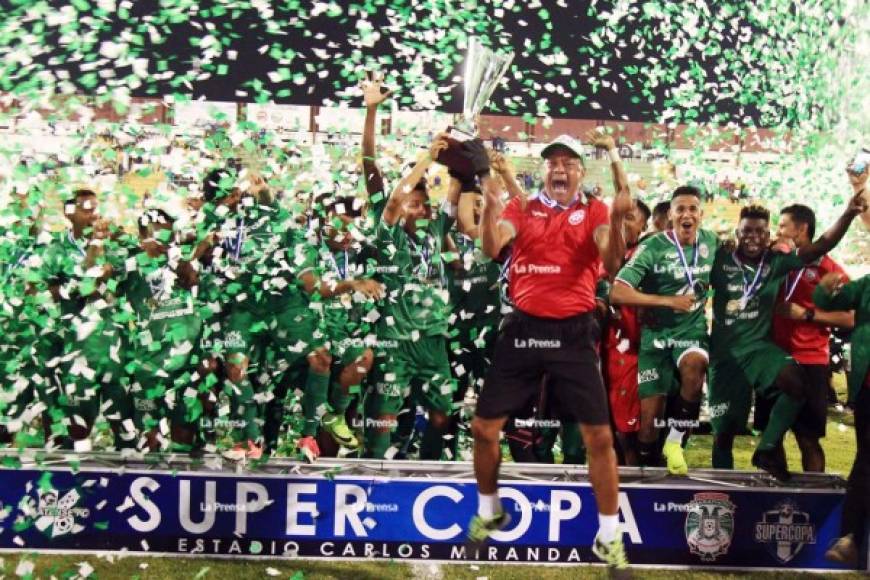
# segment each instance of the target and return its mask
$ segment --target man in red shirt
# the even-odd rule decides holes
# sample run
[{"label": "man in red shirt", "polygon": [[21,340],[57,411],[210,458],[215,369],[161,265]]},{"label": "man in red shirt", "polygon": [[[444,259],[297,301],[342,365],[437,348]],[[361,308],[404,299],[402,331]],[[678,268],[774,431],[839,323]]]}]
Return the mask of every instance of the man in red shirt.
[{"label": "man in red shirt", "polygon": [[489,161],[479,140],[464,143],[462,147],[480,179],[485,198],[481,226],[483,252],[495,259],[511,243],[510,297],[516,309],[503,319],[496,343],[493,364],[488,371],[472,425],[475,473],[479,488],[479,512],[470,523],[468,535],[471,542],[480,544],[510,521],[496,494],[500,456],[499,437],[508,417],[520,410],[537,394],[542,376],[547,375],[554,408],[559,409],[561,421],[578,422],[588,455],[590,476],[599,510],[599,528],[592,551],[618,573],[627,572],[627,561],[618,527],[618,474],[605,392],[595,345],[595,289],[602,260],[608,272],[615,275],[627,249],[622,235],[624,215],[633,208],[626,179],[612,138],[596,137],[596,145],[609,150],[617,188],[610,219],[606,204],[595,198],[584,201],[580,189],[585,172],[582,143],[563,134],[541,151],[545,161],[544,190],[528,199],[513,198],[500,213],[500,192],[497,183],[489,177]]},{"label": "man in red shirt", "polygon": [[[854,312],[828,312],[814,308],[812,293],[824,276],[833,272],[846,276],[845,271],[828,256],[822,256],[819,260],[788,276],[779,294],[777,314],[774,319],[773,331],[776,344],[791,355],[804,370],[810,382],[806,402],[793,426],[793,430],[801,452],[803,471],[808,472],[825,472],[825,456],[819,440],[825,436],[827,419],[827,396],[830,377],[829,367],[830,357],[829,347],[830,327],[852,328],[854,324]],[[780,238],[791,240],[799,250],[811,244],[814,236],[816,219],[813,210],[805,205],[795,204],[781,210],[778,232]],[[756,414],[765,415],[764,405],[756,405]]]}]

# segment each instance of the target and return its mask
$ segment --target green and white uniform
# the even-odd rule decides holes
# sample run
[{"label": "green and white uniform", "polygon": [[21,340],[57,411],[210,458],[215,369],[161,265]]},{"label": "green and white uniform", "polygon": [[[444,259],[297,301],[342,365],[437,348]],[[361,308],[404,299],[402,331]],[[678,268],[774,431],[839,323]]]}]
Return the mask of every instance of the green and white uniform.
[{"label": "green and white uniform", "polygon": [[442,209],[412,236],[398,223],[390,225],[381,220],[376,227],[376,246],[378,250],[378,271],[387,290],[378,321],[379,353],[383,358],[377,378],[375,412],[380,415],[397,415],[407,397],[412,397],[412,403],[449,414],[453,408],[452,398],[455,387],[451,374],[446,341],[449,325],[450,309],[442,244],[444,236],[452,225],[454,219]]},{"label": "green and white uniform", "polygon": [[40,303],[45,298],[26,293],[28,283],[35,284],[39,278],[38,266],[40,249],[36,246],[36,242],[24,228],[13,227],[2,231],[0,238],[0,386],[0,423],[13,433],[20,430],[39,412],[34,406],[38,398],[38,392],[43,390],[49,385],[50,375],[46,372],[44,363],[50,343],[43,332],[50,330],[49,319]]},{"label": "green and white uniform", "polygon": [[[41,278],[46,287],[59,284],[61,300],[54,310],[56,332],[51,361],[47,361],[47,368],[58,368],[59,385],[49,388],[46,393],[53,418],[52,429],[56,435],[65,435],[71,421],[92,425],[101,410],[108,420],[115,422],[127,420],[130,413],[128,395],[122,383],[125,351],[124,315],[117,310],[115,297],[128,271],[127,258],[133,245],[131,240],[105,240],[103,255],[96,260],[94,267],[85,268],[86,242],[74,239],[71,229],[59,234],[44,249],[42,255]],[[104,264],[112,265],[113,274],[106,282],[97,284]]]},{"label": "green and white uniform", "polygon": [[745,427],[752,402],[753,389],[758,396],[769,398],[776,395],[774,383],[782,368],[793,362],[793,358],[773,343],[771,336],[771,327],[778,293],[787,274],[805,265],[795,252],[785,254],[768,251],[756,266],[740,260],[734,253],[722,249],[717,253],[711,280],[713,291],[713,324],[711,336],[712,361],[709,390],[711,421],[714,433],[740,433]]},{"label": "green and white uniform", "polygon": [[699,352],[707,356],[708,342],[704,307],[710,285],[710,276],[719,242],[715,232],[699,228],[695,243],[680,246],[673,231],[658,233],[644,240],[616,277],[617,282],[624,283],[646,294],[669,296],[681,295],[693,292],[697,299],[694,310],[685,314],[669,308],[644,308],[638,363],[638,390],[641,398],[670,394],[679,390],[678,366],[682,357],[689,352]]},{"label": "green and white uniform", "polygon": [[[224,303],[231,305],[222,326],[225,356],[229,362],[234,362],[234,355],[245,355],[250,361],[249,376],[258,368],[272,372],[270,388],[279,382],[285,368],[303,363],[309,353],[325,343],[319,312],[311,308],[308,294],[304,291],[299,276],[316,267],[316,253],[287,213],[267,205],[260,204],[244,210],[244,215],[234,216],[223,223],[222,232],[224,256],[218,257]],[[240,385],[230,385],[237,440],[257,440],[262,430],[256,420],[258,413],[250,380]]]},{"label": "green and white uniform", "polygon": [[452,324],[455,334],[448,340],[454,366],[454,374],[459,381],[466,382],[469,376],[473,377],[479,387],[489,363],[501,315],[501,301],[499,283],[501,267],[482,252],[479,241],[455,232],[454,239],[462,268],[458,270],[451,267],[447,268],[450,299],[453,312]]},{"label": "green and white uniform", "polygon": [[201,331],[201,322],[192,291],[182,287],[164,258],[152,260],[144,254],[140,254],[141,267],[129,275],[124,285],[126,301],[135,314],[130,341],[132,358],[127,367],[134,379],[130,392],[134,421],[138,429],[151,430],[164,416],[176,424],[192,424],[202,415],[202,407],[193,384],[199,354],[198,347]]}]

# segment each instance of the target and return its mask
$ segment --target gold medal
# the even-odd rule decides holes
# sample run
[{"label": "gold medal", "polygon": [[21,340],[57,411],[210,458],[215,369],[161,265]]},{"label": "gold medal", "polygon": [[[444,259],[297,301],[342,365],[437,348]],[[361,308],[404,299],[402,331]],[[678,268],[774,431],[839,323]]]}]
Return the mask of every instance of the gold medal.
[{"label": "gold medal", "polygon": [[730,300],[727,302],[726,309],[727,313],[732,315],[736,313],[740,310],[740,300]]}]

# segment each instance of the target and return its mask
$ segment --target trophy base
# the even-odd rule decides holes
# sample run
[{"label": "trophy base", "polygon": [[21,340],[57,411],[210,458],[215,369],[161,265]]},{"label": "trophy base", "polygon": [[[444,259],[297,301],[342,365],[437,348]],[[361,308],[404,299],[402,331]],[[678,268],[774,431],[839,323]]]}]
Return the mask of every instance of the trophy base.
[{"label": "trophy base", "polygon": [[436,161],[441,164],[446,166],[464,183],[473,181],[474,175],[473,167],[470,162],[462,153],[462,143],[470,140],[476,137],[475,135],[456,127],[451,126],[446,130],[448,147],[440,152]]}]

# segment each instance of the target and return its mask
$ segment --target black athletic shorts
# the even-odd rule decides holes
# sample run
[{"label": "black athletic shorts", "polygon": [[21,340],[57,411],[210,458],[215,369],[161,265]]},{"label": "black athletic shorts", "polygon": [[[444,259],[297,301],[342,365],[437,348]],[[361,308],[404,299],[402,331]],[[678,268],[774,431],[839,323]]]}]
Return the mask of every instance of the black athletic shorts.
[{"label": "black athletic shorts", "polygon": [[495,347],[494,360],[486,375],[484,386],[477,403],[476,416],[492,419],[511,416],[526,409],[531,399],[539,394],[542,376],[547,373],[551,409],[555,418],[591,425],[609,425],[609,413],[606,392],[603,383],[596,343],[599,333],[598,324],[590,312],[564,319],[548,319],[535,317],[516,310],[503,318]]},{"label": "black athletic shorts", "polygon": [[[816,438],[826,437],[828,389],[830,378],[829,365],[818,365],[800,364],[801,368],[805,371],[808,381],[806,392],[806,401],[792,427],[792,431],[796,434]],[[756,430],[763,430],[768,423],[771,410],[776,401],[776,397],[768,399],[756,399],[754,426]]]}]

